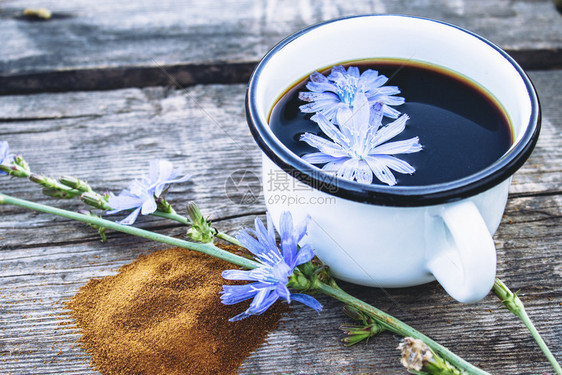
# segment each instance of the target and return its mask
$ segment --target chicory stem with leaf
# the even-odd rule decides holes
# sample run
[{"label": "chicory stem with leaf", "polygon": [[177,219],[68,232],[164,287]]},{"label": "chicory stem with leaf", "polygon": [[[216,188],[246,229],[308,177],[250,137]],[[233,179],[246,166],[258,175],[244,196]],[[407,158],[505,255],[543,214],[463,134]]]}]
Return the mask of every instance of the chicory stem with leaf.
[{"label": "chicory stem with leaf", "polygon": [[511,312],[521,320],[530,332],[533,337],[558,375],[562,375],[562,368],[555,358],[530,319],[525,310],[525,308],[517,293],[513,293],[500,279],[496,278],[494,285],[492,290],[505,306]]},{"label": "chicory stem with leaf", "polygon": [[388,314],[350,295],[341,289],[322,283],[318,283],[317,290],[327,295],[337,299],[346,304],[355,307],[375,319],[381,326],[390,331],[405,337],[412,337],[423,341],[434,351],[447,361],[461,370],[465,371],[469,374],[488,374],[488,373],[476,367],[450,351],[446,348],[413,328]]},{"label": "chicory stem with leaf", "polygon": [[256,262],[221,249],[211,244],[202,244],[183,240],[142,229],[131,226],[124,225],[108,220],[71,211],[61,209],[17,198],[0,193],[0,204],[9,204],[32,210],[51,214],[113,230],[164,243],[170,245],[184,248],[200,252],[229,262],[245,268],[254,268],[258,266]]},{"label": "chicory stem with leaf", "polygon": [[[257,262],[221,249],[210,243],[196,243],[183,240],[103,219],[32,202],[0,193],[0,204],[9,204],[32,210],[55,215],[97,226],[122,232],[144,238],[203,253],[248,269],[254,269],[261,265]],[[378,321],[383,327],[395,333],[423,340],[433,350],[454,365],[470,374],[479,375],[484,375],[488,373],[472,365],[439,344],[408,325],[376,308],[350,295],[341,289],[327,284],[315,278],[312,284],[307,287],[308,291],[317,291],[337,299],[346,304],[354,307],[368,314]],[[225,239],[232,237],[224,234],[219,237]]]}]

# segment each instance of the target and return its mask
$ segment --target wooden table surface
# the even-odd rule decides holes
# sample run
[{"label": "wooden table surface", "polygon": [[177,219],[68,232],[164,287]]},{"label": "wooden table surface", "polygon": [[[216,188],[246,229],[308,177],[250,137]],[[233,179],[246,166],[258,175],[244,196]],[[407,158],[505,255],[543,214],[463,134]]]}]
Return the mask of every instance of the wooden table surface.
[{"label": "wooden table surface", "polygon": [[[149,158],[167,158],[193,177],[189,183],[173,186],[166,197],[179,208],[194,199],[219,228],[233,234],[265,212],[263,196],[251,204],[238,205],[226,198],[225,181],[234,170],[245,169],[260,174],[260,151],[247,130],[243,101],[249,72],[262,55],[279,40],[307,25],[335,17],[367,13],[397,13],[434,18],[466,27],[503,47],[526,68],[540,95],[543,112],[542,132],[537,147],[527,163],[515,174],[502,224],[494,237],[498,252],[498,275],[514,290],[520,289],[526,308],[555,355],[562,362],[562,231],[560,223],[562,200],[561,180],[562,140],[562,17],[548,0],[395,0],[351,1],[347,0],[225,1],[106,1],[0,1],[0,140],[8,141],[13,151],[23,155],[35,171],[57,176],[67,174],[88,180],[96,190],[118,191],[145,170]],[[60,326],[65,311],[61,302],[73,296],[89,279],[113,274],[121,266],[164,245],[112,232],[107,243],[100,243],[97,233],[80,223],[4,205],[0,210],[0,374],[97,374],[89,365],[89,358],[76,343],[78,334],[72,325]],[[553,371],[527,331],[490,295],[478,304],[464,305],[453,301],[436,282],[413,288],[383,290],[342,284],[346,290],[417,328],[469,361],[493,374],[540,374]],[[301,305],[296,305],[264,345],[247,359],[239,371],[243,374],[273,373],[296,374],[405,374],[398,360],[398,337],[386,333],[366,344],[344,349],[338,326],[347,321],[338,302],[319,296],[326,309],[320,315]],[[79,201],[53,202],[28,181],[3,177],[0,181],[0,192],[73,210],[84,207]],[[174,236],[182,235],[185,229],[175,223],[152,217],[143,217],[138,226]],[[50,9],[54,16],[48,21],[29,20],[21,15],[24,7]]]}]

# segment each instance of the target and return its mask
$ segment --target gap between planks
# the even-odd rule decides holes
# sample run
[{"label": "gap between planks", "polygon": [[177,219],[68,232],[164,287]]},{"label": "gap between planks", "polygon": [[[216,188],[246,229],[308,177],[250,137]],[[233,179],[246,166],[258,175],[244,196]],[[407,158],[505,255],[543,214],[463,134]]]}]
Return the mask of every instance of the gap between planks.
[{"label": "gap between planks", "polygon": [[[0,76],[0,96],[13,95],[62,92],[112,90],[135,87],[140,88],[156,86],[174,86],[180,89],[201,84],[243,84],[248,82],[254,68],[258,61],[217,64],[186,64],[122,67],[101,68],[93,69],[73,69],[29,74]],[[506,50],[526,71],[562,69],[562,49],[552,48],[552,49],[520,50]]]}]

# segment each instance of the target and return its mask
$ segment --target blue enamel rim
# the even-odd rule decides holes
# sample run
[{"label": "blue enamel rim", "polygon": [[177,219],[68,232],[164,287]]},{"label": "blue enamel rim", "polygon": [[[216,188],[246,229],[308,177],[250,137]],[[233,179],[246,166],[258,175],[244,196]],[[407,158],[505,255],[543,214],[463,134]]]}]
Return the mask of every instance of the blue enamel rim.
[{"label": "blue enamel rim", "polygon": [[[507,179],[521,167],[533,151],[539,136],[541,119],[540,103],[535,89],[530,79],[523,70],[505,51],[479,35],[449,23],[418,17],[395,15],[362,15],[335,19],[310,26],[286,38],[271,49],[256,66],[251,76],[246,94],[246,118],[251,132],[255,140],[264,153],[279,167],[302,182],[328,194],[358,202],[378,205],[407,207],[431,205],[451,202],[478,194],[495,186]],[[264,67],[276,53],[297,38],[317,28],[331,23],[349,19],[364,17],[395,17],[414,18],[442,24],[462,31],[484,42],[501,54],[519,73],[527,89],[531,102],[532,109],[529,123],[524,134],[517,144],[498,161],[482,171],[463,178],[445,183],[423,186],[390,186],[374,184],[370,185],[361,184],[321,173],[321,169],[307,163],[290,151],[273,135],[267,131],[269,125],[261,120],[255,103],[252,99],[256,94],[256,87]]]}]

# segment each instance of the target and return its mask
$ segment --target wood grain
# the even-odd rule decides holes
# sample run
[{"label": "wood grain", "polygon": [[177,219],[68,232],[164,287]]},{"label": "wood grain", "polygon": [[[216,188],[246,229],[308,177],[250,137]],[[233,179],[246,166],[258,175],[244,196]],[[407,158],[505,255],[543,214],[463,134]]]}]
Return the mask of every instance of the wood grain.
[{"label": "wood grain", "polygon": [[[562,67],[562,19],[551,0],[515,1],[493,0],[439,0],[435,1],[387,0],[354,1],[340,0],[288,0],[284,1],[232,0],[211,3],[204,0],[178,1],[145,0],[141,1],[98,1],[94,3],[84,0],[65,2],[54,0],[5,0],[0,3],[0,35],[4,36],[0,48],[0,94],[78,90],[109,89],[166,85],[170,83],[169,74],[184,86],[200,83],[245,83],[253,66],[267,51],[282,39],[306,26],[329,19],[362,14],[400,14],[432,18],[461,26],[481,35],[504,48],[528,69]],[[30,8],[46,7],[54,13],[50,20],[39,21],[21,15],[25,7]]]},{"label": "wood grain", "polygon": [[[171,187],[168,197],[181,213],[189,200],[196,200],[205,212],[216,220],[216,225],[232,233],[251,224],[255,215],[264,212],[263,197],[247,205],[237,205],[227,199],[224,186],[229,173],[238,169],[247,169],[260,175],[260,152],[246,129],[243,107],[245,85],[198,85],[185,90],[172,90],[162,87],[108,91],[6,96],[0,100],[0,139],[9,141],[13,151],[24,155],[34,170],[50,175],[71,174],[88,180],[95,189],[117,192],[146,168],[148,158],[159,157],[170,159],[185,172],[193,176],[191,182]],[[76,344],[78,333],[66,317],[62,302],[70,297],[91,278],[114,274],[118,267],[162,245],[116,233],[109,233],[109,243],[100,243],[95,231],[79,223],[6,206],[0,208],[0,374],[97,374],[89,365],[87,357]],[[562,77],[562,71],[543,71],[530,74],[542,98],[544,126],[537,148],[527,163],[515,176],[503,222],[495,236],[498,253],[498,274],[515,290],[519,289],[529,312],[557,358],[562,358],[562,231],[560,221],[562,204],[560,164],[562,116],[558,83]],[[507,313],[495,297],[489,296],[481,303],[470,305],[457,304],[435,283],[413,288],[380,290],[341,283],[346,290],[405,321],[448,347],[461,356],[494,374],[533,374],[549,372],[550,367],[522,325]],[[399,340],[397,336],[384,334],[367,344],[345,349],[338,341],[343,337],[337,326],[347,321],[338,302],[319,296],[326,309],[320,316],[303,306],[296,304],[279,329],[270,335],[267,343],[249,357],[240,370],[241,374],[364,374],[403,374],[395,348]],[[79,202],[49,201],[31,182],[3,177],[0,181],[0,191],[20,197],[73,209],[83,207]],[[139,226],[180,237],[186,230],[175,223],[155,218],[143,217]]]},{"label": "wood grain", "polygon": [[[5,369],[17,374],[94,373],[88,366],[86,357],[76,346],[77,334],[72,325],[60,325],[65,319],[61,301],[70,297],[90,278],[113,274],[120,265],[128,263],[138,255],[163,247],[116,234],[107,244],[44,246],[40,249],[23,249],[4,253],[0,270],[0,297],[2,301],[1,361],[5,359]],[[359,297],[389,312],[436,339],[467,359],[495,374],[530,374],[548,370],[548,366],[523,327],[506,312],[495,297],[490,296],[477,305],[461,305],[448,298],[435,282],[422,287],[382,290],[343,284],[344,288]],[[562,203],[560,197],[514,198],[509,203],[504,222],[496,236],[499,256],[498,274],[515,289],[521,289],[527,309],[556,355],[560,357],[562,317],[560,304],[562,300],[560,250],[552,247],[553,242],[560,243],[559,209]],[[344,349],[338,341],[343,337],[337,327],[347,320],[341,312],[340,303],[319,296],[326,309],[320,316],[302,306],[296,305],[279,329],[270,335],[267,343],[247,359],[241,370],[242,374],[342,373],[347,374],[369,373],[402,374],[394,348],[399,338],[386,333],[369,344]],[[221,227],[230,228],[240,225],[240,220],[220,222]],[[177,229],[165,231],[170,234],[181,234],[183,230]],[[245,225],[252,221],[248,216]]]}]

